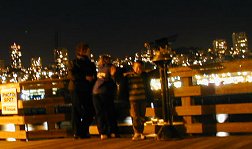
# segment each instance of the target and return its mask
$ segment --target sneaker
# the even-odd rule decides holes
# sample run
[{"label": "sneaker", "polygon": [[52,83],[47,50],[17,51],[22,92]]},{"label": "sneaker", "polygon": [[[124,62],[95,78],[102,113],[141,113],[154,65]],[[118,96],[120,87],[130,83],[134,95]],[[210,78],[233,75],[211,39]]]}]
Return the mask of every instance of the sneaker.
[{"label": "sneaker", "polygon": [[133,141],[138,140],[140,140],[140,137],[141,135],[137,133],[135,133],[132,138]]},{"label": "sneaker", "polygon": [[102,141],[103,140],[104,140],[108,138],[108,136],[106,135],[101,134],[103,135],[100,136]]},{"label": "sneaker", "polygon": [[145,140],[146,138],[146,136],[142,134],[140,136],[141,140]]},{"label": "sneaker", "polygon": [[146,138],[146,136],[145,135],[136,133],[135,135],[134,133],[134,136],[132,138],[133,141],[140,140],[145,140]]},{"label": "sneaker", "polygon": [[116,134],[115,133],[111,133],[110,136],[112,138],[116,138]]}]

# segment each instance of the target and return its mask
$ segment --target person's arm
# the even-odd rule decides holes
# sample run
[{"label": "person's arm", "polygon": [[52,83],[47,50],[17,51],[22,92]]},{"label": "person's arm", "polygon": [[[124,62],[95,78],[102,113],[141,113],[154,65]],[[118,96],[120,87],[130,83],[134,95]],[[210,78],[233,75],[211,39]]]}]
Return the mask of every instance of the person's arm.
[{"label": "person's arm", "polygon": [[76,80],[75,79],[73,72],[73,61],[69,61],[68,66],[68,73],[67,78],[72,81]]},{"label": "person's arm", "polygon": [[73,69],[73,62],[71,61],[69,61],[68,66],[69,70],[68,68],[68,73],[67,77],[69,80],[68,87],[68,89],[71,93],[73,91],[75,87],[74,86],[74,82],[75,78],[72,71]]}]

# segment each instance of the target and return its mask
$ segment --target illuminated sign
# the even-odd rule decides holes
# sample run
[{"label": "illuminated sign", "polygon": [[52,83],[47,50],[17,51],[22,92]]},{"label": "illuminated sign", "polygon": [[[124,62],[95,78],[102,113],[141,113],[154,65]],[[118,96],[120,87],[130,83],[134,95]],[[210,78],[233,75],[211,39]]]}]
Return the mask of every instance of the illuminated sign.
[{"label": "illuminated sign", "polygon": [[2,89],[1,92],[1,96],[2,110],[2,114],[18,114],[17,99],[17,93],[16,88],[10,88],[6,89]]}]

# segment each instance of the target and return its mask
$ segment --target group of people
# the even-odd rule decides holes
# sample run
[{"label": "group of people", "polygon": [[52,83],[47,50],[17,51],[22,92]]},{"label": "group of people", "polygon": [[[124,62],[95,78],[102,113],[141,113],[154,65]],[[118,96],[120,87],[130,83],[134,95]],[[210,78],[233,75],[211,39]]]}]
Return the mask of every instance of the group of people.
[{"label": "group of people", "polygon": [[[111,62],[110,56],[104,55],[100,56],[97,63],[97,70],[95,63],[90,60],[90,56],[91,52],[88,44],[82,42],[76,45],[76,56],[69,64],[69,86],[68,88],[72,96],[72,125],[74,134],[74,138],[90,138],[89,127],[95,119],[96,121],[97,127],[102,140],[109,138],[114,138],[119,137],[118,131],[118,127],[114,102],[116,96],[117,86],[115,80],[115,76],[117,69]],[[143,64],[140,60],[133,63],[131,72],[124,73],[121,80],[124,85],[123,90],[123,97],[129,101],[130,105],[130,116],[131,114],[134,133],[132,140],[141,140],[145,139],[145,135],[143,134],[145,118],[146,104],[146,98],[152,98],[150,89],[149,78],[146,72],[143,71]]]}]

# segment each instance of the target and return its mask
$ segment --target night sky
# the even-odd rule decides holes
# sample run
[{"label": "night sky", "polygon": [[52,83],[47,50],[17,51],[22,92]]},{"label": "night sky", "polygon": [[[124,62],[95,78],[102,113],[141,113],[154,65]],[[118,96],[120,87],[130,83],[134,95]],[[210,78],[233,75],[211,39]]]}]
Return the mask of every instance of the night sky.
[{"label": "night sky", "polygon": [[6,60],[6,65],[9,65],[9,48],[11,44],[15,42],[21,45],[23,55],[22,60],[27,68],[30,64],[30,58],[41,56],[44,66],[53,61],[53,50],[56,44],[55,39],[56,32],[58,35],[59,47],[63,47],[69,49],[70,58],[73,58],[75,45],[80,41],[88,42],[92,50],[92,52],[96,57],[100,54],[110,54],[114,57],[124,57],[128,55],[132,55],[136,52],[144,49],[143,44],[147,41],[151,42],[157,39],[177,34],[178,38],[173,44],[172,48],[187,47],[192,47],[211,48],[213,39],[226,39],[230,48],[232,45],[232,38],[231,36],[233,32],[246,32],[249,40],[249,49],[252,45],[252,0],[42,0],[1,0],[0,5],[0,59]]}]

